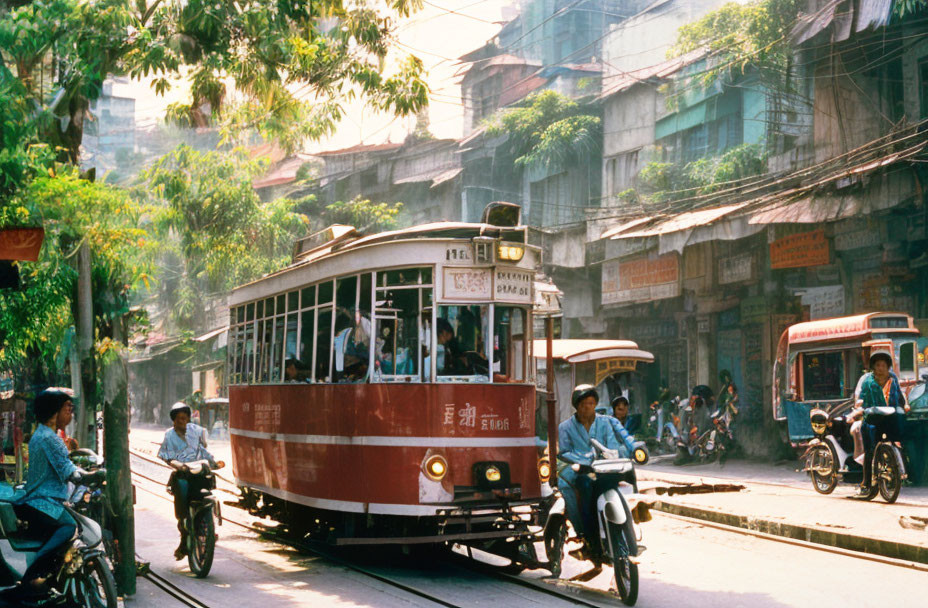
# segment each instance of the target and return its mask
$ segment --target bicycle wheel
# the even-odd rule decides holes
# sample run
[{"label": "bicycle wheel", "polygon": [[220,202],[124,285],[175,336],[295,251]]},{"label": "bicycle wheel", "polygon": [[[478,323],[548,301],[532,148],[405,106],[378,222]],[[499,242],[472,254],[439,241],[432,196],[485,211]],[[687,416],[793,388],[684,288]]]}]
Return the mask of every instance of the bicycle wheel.
[{"label": "bicycle wheel", "polygon": [[198,511],[194,516],[194,520],[188,538],[188,565],[197,578],[203,578],[208,575],[213,561],[215,542],[215,532],[212,508],[205,508]]}]

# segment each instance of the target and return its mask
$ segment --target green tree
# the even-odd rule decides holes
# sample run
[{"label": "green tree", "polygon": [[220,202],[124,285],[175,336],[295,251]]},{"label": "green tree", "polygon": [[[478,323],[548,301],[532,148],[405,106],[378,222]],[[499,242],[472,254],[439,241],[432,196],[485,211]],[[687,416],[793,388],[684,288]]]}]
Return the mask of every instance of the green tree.
[{"label": "green tree", "polygon": [[396,229],[398,225],[398,219],[403,207],[402,203],[373,202],[359,195],[350,201],[337,201],[328,205],[320,205],[314,196],[307,197],[298,203],[299,207],[311,220],[313,230],[320,230],[332,224],[341,224],[353,226],[363,233],[373,233]]},{"label": "green tree", "polygon": [[546,90],[532,95],[516,107],[500,110],[486,121],[487,134],[494,136],[508,135],[506,146],[516,165],[522,167],[536,165],[554,168],[562,168],[588,160],[599,151],[602,132],[599,108],[591,104],[574,101],[554,91]]},{"label": "green tree", "polygon": [[84,120],[90,102],[101,95],[103,81],[112,74],[154,78],[155,93],[164,94],[175,79],[186,78],[190,85],[190,101],[171,107],[171,119],[198,126],[225,124],[227,138],[234,139],[255,132],[293,149],[307,138],[316,138],[331,131],[341,117],[345,101],[358,97],[374,108],[402,115],[415,113],[428,102],[421,61],[412,56],[399,60],[393,73],[387,73],[387,57],[395,20],[421,7],[421,0],[392,0],[380,11],[363,0],[324,0],[306,1],[253,0],[244,4],[234,0],[32,0],[0,12],[0,50],[4,77],[18,80],[19,89],[41,131],[40,139],[61,149],[66,160],[78,163]]},{"label": "green tree", "polygon": [[[135,195],[147,199],[158,210],[152,215],[161,246],[155,254],[165,276],[158,288],[162,302],[172,310],[180,328],[194,329],[202,307],[198,306],[201,294],[222,292],[284,266],[290,261],[293,240],[306,232],[308,219],[295,210],[302,201],[283,198],[263,204],[252,186],[253,179],[263,174],[267,166],[266,162],[250,159],[243,149],[226,152],[200,152],[183,144],[141,173]],[[179,268],[172,275],[171,268]]]}]

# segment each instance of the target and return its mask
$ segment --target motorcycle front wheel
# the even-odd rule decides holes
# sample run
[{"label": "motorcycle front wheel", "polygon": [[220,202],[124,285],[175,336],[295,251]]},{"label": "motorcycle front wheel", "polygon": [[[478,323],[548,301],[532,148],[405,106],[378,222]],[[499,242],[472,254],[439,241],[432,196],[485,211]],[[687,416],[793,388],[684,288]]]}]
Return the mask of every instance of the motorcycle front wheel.
[{"label": "motorcycle front wheel", "polygon": [[809,455],[809,468],[814,488],[818,493],[826,495],[832,493],[836,487],[838,482],[836,467],[836,459],[830,446],[822,444],[815,447]]},{"label": "motorcycle front wheel", "polygon": [[193,524],[188,535],[188,565],[197,578],[205,578],[209,573],[213,560],[215,544],[215,529],[212,508],[205,508],[200,510],[193,515]]},{"label": "motorcycle front wheel", "polygon": [[550,519],[545,528],[544,541],[546,556],[548,563],[548,568],[553,578],[559,578],[561,573],[565,546],[568,535],[568,531],[566,519],[562,514],[557,513],[549,516]]},{"label": "motorcycle front wheel", "polygon": [[625,538],[625,527],[609,521],[609,537],[611,544],[616,587],[621,600],[626,605],[631,606],[635,605],[638,595],[638,568],[629,555],[629,545]]},{"label": "motorcycle front wheel", "polygon": [[87,559],[83,564],[81,568],[74,576],[75,602],[84,608],[118,608],[116,584],[110,567],[101,556],[95,556]]},{"label": "motorcycle front wheel", "polygon": [[902,483],[901,472],[899,468],[897,459],[893,448],[887,444],[881,444],[877,448],[874,458],[874,467],[880,495],[887,503],[894,503],[897,499],[901,490]]}]

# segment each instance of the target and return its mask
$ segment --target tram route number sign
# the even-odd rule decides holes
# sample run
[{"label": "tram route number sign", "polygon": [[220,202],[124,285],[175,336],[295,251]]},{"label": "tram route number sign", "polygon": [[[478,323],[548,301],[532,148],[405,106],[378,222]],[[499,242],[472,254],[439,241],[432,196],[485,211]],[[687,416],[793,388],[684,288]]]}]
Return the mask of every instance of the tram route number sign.
[{"label": "tram route number sign", "polygon": [[533,273],[529,271],[510,269],[496,269],[494,279],[494,286],[495,300],[509,302],[530,304],[533,302],[532,297]]},{"label": "tram route number sign", "polygon": [[488,268],[468,268],[446,267],[443,270],[443,294],[445,299],[470,300],[489,300],[492,295],[492,276]]}]

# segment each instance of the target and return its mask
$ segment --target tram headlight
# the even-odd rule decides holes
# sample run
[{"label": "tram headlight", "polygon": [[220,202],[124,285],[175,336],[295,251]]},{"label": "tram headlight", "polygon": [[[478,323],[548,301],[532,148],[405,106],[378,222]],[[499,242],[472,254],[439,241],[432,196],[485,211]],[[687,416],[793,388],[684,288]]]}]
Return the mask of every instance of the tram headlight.
[{"label": "tram headlight", "polygon": [[506,243],[499,243],[497,250],[497,257],[499,260],[517,262],[521,260],[524,254],[524,247]]},{"label": "tram headlight", "polygon": [[540,479],[543,483],[549,481],[551,474],[551,468],[550,463],[547,458],[543,458],[539,460],[538,467],[538,471]]},{"label": "tram headlight", "polygon": [[494,483],[500,481],[502,476],[501,472],[499,468],[491,465],[485,469],[484,475],[487,481]]},{"label": "tram headlight", "polygon": [[448,464],[445,458],[440,455],[433,455],[426,460],[423,469],[427,477],[434,481],[441,481],[448,471]]}]

